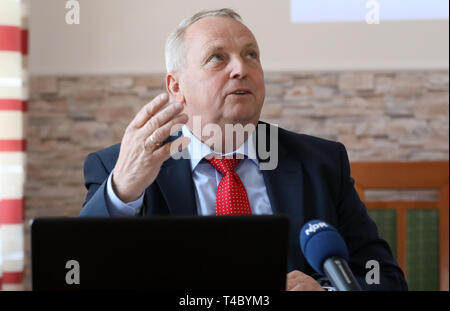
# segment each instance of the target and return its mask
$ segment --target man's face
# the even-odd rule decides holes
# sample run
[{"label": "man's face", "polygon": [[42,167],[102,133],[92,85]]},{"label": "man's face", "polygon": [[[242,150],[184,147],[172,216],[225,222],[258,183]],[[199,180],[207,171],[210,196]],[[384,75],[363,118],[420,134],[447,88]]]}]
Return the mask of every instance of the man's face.
[{"label": "man's face", "polygon": [[231,18],[219,17],[206,17],[191,25],[187,30],[184,38],[186,55],[186,64],[179,76],[179,83],[180,91],[186,103],[184,112],[189,116],[188,124],[192,129],[192,116],[202,116],[202,125],[213,123],[223,126],[225,124],[239,124],[245,125],[251,123],[256,125],[259,119],[265,95],[264,76],[259,57],[259,51],[257,43],[253,35],[247,27]]}]

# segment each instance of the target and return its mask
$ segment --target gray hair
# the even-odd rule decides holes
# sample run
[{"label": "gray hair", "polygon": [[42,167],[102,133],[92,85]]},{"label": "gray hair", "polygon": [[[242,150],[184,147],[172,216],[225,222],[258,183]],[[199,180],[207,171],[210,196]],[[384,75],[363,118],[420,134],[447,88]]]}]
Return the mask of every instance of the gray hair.
[{"label": "gray hair", "polygon": [[227,8],[222,8],[224,9],[202,11],[195,14],[191,17],[185,19],[171,32],[166,41],[165,50],[165,56],[166,68],[167,72],[176,72],[181,71],[185,64],[185,52],[184,39],[185,33],[188,27],[197,21],[203,18],[210,16],[219,16],[231,18],[237,21],[242,23],[242,18],[234,10]]}]

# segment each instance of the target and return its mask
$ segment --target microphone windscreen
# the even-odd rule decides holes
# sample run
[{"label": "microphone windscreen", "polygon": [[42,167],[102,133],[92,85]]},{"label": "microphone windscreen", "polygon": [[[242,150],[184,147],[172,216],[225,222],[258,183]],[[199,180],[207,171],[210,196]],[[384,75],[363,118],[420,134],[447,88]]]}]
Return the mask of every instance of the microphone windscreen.
[{"label": "microphone windscreen", "polygon": [[304,225],[300,234],[300,243],[302,251],[309,264],[321,275],[325,275],[323,268],[324,261],[328,258],[335,256],[341,257],[348,262],[349,258],[348,250],[345,241],[335,228],[329,224],[319,220],[312,220]]}]

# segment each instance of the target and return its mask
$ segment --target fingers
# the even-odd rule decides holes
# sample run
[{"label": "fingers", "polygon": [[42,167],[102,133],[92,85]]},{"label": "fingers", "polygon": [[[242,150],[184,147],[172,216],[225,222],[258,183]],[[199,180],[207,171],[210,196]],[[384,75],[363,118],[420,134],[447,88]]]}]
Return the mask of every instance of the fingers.
[{"label": "fingers", "polygon": [[[181,103],[177,102],[168,106],[161,111],[159,111],[155,114],[142,126],[141,131],[144,136],[150,135],[151,134],[170,121],[182,111],[184,107]],[[162,142],[166,139],[163,139],[158,142]],[[188,121],[186,120],[184,123]]]},{"label": "fingers", "polygon": [[146,140],[146,144],[149,143],[157,144],[157,143],[161,144],[163,142],[171,135],[180,129],[184,123],[185,124],[188,120],[188,116],[185,114],[180,114],[171,120],[155,130]]},{"label": "fingers", "polygon": [[154,115],[168,102],[169,97],[166,93],[162,93],[164,94],[161,94],[155,98],[149,103],[142,107],[133,120],[132,119],[131,125],[136,128],[140,128],[141,127]]},{"label": "fingers", "polygon": [[324,290],[316,280],[300,271],[296,270],[294,270],[287,274],[286,286],[286,290],[289,291],[322,291]]},{"label": "fingers", "polygon": [[154,155],[161,163],[165,161],[171,157],[174,154],[181,151],[187,147],[190,142],[190,138],[182,136],[171,142],[165,144],[158,149],[154,151]]},{"label": "fingers", "polygon": [[296,270],[289,272],[287,275],[286,286],[286,290],[288,290],[288,291],[293,289],[297,283],[297,279],[301,274],[301,272],[297,270]]}]

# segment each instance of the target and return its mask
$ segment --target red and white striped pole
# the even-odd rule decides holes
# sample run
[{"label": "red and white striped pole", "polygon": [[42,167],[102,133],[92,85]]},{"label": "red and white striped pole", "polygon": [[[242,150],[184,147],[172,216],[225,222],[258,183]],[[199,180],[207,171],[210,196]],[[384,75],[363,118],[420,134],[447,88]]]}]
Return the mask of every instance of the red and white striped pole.
[{"label": "red and white striped pole", "polygon": [[28,93],[27,89],[26,68],[28,49],[28,6],[26,1],[14,0],[1,0],[0,5],[0,272],[0,283],[3,290],[23,290],[24,262],[24,236],[23,232],[24,212],[24,186],[26,175],[26,166],[25,113],[27,109],[27,103]]}]

